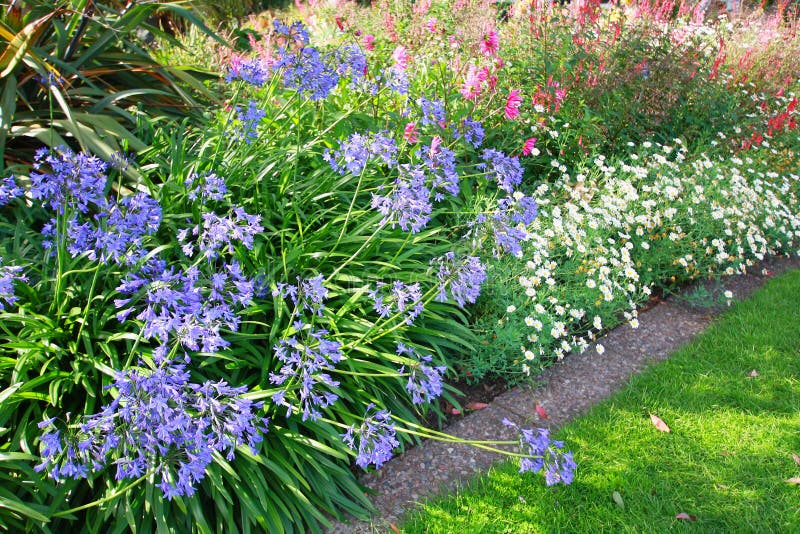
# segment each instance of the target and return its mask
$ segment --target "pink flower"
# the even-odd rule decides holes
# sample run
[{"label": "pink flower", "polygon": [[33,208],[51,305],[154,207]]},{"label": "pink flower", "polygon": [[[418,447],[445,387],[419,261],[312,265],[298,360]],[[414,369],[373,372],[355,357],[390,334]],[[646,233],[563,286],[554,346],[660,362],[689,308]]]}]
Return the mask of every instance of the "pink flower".
[{"label": "pink flower", "polygon": [[527,139],[524,144],[522,152],[523,155],[527,156],[531,154],[534,148],[537,141],[537,138],[533,137],[528,139]]},{"label": "pink flower", "polygon": [[475,65],[470,65],[467,72],[462,87],[458,90],[466,100],[474,100],[480,95],[482,82],[486,78],[482,78],[483,71],[478,71]]},{"label": "pink flower", "polygon": [[406,141],[410,144],[415,144],[418,140],[416,126],[416,122],[410,122],[405,126],[403,136]]},{"label": "pink flower", "polygon": [[522,100],[519,90],[513,89],[515,90],[511,90],[506,102],[505,109],[505,115],[507,119],[512,120],[519,115],[519,107],[521,106]]},{"label": "pink flower", "polygon": [[431,158],[435,156],[435,155],[439,153],[439,147],[442,143],[442,138],[437,135],[432,138],[430,146],[430,151],[429,153]]},{"label": "pink flower", "polygon": [[409,56],[407,50],[404,46],[400,45],[393,51],[392,58],[394,62],[394,69],[397,70],[402,71],[406,70],[408,66]]},{"label": "pink flower", "polygon": [[430,9],[432,4],[432,0],[423,0],[415,3],[414,2],[413,11],[414,14],[423,15],[427,13]]},{"label": "pink flower", "polygon": [[429,32],[434,33],[436,30],[436,25],[439,21],[434,17],[432,17],[427,20],[425,27]]},{"label": "pink flower", "polygon": [[493,56],[497,54],[499,47],[499,38],[497,34],[494,30],[490,30],[489,32],[485,34],[482,40],[479,45],[481,53],[487,56]]},{"label": "pink flower", "polygon": [[374,50],[375,46],[374,42],[375,38],[372,34],[368,34],[363,37],[363,43],[364,47],[367,51],[371,51]]}]

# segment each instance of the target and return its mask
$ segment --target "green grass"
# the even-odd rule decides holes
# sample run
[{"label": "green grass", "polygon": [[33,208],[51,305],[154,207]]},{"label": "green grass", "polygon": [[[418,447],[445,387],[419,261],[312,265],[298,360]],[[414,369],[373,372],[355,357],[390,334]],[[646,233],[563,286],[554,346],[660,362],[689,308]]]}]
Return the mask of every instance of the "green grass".
[{"label": "green grass", "polygon": [[[737,305],[694,342],[676,353],[671,359],[650,368],[622,390],[583,417],[564,427],[558,434],[574,452],[579,466],[573,485],[546,488],[542,477],[518,474],[515,462],[501,465],[460,492],[425,505],[410,514],[403,532],[664,532],[800,532],[800,487],[785,483],[787,478],[800,476],[800,469],[791,455],[800,448],[800,270],[771,281],[752,298]],[[672,433],[660,433],[651,423],[648,413],[658,414],[671,428]],[[675,519],[681,511],[697,517],[695,522]],[[614,501],[614,492],[618,492],[624,507]],[[756,368],[758,377],[748,376]]]}]

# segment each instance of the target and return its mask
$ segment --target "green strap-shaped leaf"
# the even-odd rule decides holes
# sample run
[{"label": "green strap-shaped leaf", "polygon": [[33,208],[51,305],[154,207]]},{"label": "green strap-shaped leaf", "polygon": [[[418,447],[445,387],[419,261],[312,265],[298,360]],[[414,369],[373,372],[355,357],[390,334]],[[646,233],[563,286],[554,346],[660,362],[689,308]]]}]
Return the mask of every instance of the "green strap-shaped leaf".
[{"label": "green strap-shaped leaf", "polygon": [[10,74],[16,67],[26,54],[32,43],[40,37],[47,27],[50,20],[55,16],[61,13],[62,9],[58,9],[28,24],[19,32],[15,35],[4,26],[0,26],[0,37],[8,40],[8,44],[0,56],[0,68],[4,69],[0,74],[0,79],[4,78]]}]

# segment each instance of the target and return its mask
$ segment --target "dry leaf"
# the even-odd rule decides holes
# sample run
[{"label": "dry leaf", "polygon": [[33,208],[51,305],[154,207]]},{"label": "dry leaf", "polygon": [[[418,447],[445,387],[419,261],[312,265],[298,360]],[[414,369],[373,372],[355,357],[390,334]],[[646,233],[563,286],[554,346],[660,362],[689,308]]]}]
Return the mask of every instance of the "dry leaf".
[{"label": "dry leaf", "polygon": [[465,405],[466,408],[472,410],[482,410],[488,407],[490,405],[489,404],[481,402],[471,402]]},{"label": "dry leaf", "polygon": [[796,464],[800,466],[800,457],[797,453],[793,452],[792,455],[794,460]]},{"label": "dry leaf", "polygon": [[667,433],[671,432],[669,426],[660,418],[657,415],[650,413],[650,417],[653,424],[659,431]]},{"label": "dry leaf", "polygon": [[787,483],[795,485],[800,485],[800,477],[794,477],[786,480]]},{"label": "dry leaf", "polygon": [[389,524],[391,525],[389,525],[393,532],[397,534],[400,534],[400,531],[396,525],[392,523]]},{"label": "dry leaf", "polygon": [[619,492],[615,491],[612,494],[612,498],[617,505],[623,509],[625,509],[625,506],[624,501],[622,497]]},{"label": "dry leaf", "polygon": [[681,520],[696,521],[696,516],[687,514],[688,513],[683,512],[678,514],[675,517],[676,520]]},{"label": "dry leaf", "polygon": [[759,374],[756,369],[753,369],[749,374],[750,377],[758,377],[759,375]]},{"label": "dry leaf", "polygon": [[535,409],[538,415],[541,419],[548,419],[550,418],[545,409],[539,403],[535,403]]}]

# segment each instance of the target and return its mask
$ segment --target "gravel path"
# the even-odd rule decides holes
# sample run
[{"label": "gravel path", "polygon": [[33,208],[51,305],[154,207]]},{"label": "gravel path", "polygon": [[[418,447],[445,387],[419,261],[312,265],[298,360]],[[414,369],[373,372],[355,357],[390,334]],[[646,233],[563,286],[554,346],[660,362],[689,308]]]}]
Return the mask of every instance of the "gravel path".
[{"label": "gravel path", "polygon": [[[514,435],[500,423],[505,416],[521,425],[542,426],[555,429],[583,413],[624,385],[629,378],[653,362],[663,360],[707,327],[727,307],[710,305],[707,294],[719,295],[726,290],[732,291],[735,299],[744,299],[771,277],[793,268],[800,268],[800,258],[773,258],[751,268],[751,274],[727,277],[718,282],[712,281],[698,283],[686,288],[676,297],[670,297],[639,315],[639,328],[632,329],[626,325],[614,329],[600,340],[606,351],[599,356],[592,345],[584,354],[571,354],[560,363],[546,370],[540,377],[538,387],[522,386],[514,388],[496,397],[487,408],[466,415],[449,426],[446,432],[465,439],[514,439]],[[372,501],[378,512],[370,522],[335,523],[329,532],[338,534],[349,533],[392,532],[391,525],[398,522],[405,511],[427,497],[443,491],[452,490],[475,473],[486,470],[503,456],[469,446],[435,441],[426,441],[393,459],[376,472],[364,475],[360,482],[375,492]],[[545,408],[550,418],[542,421],[536,416],[535,403]]]}]

